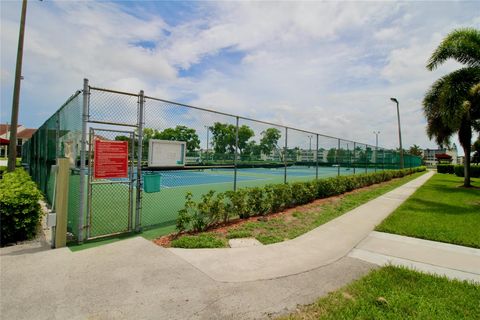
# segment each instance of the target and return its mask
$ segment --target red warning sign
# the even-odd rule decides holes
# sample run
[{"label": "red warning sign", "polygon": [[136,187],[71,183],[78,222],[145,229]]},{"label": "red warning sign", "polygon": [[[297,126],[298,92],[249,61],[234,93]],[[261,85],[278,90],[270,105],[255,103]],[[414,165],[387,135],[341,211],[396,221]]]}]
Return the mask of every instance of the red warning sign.
[{"label": "red warning sign", "polygon": [[128,141],[111,141],[96,139],[94,147],[94,178],[124,178],[128,177]]}]

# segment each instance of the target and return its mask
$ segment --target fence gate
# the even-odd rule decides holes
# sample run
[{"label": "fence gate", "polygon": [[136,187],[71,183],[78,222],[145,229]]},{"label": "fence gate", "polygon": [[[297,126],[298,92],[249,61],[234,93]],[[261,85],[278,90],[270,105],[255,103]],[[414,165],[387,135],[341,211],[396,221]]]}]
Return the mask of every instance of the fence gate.
[{"label": "fence gate", "polygon": [[136,178],[134,168],[134,149],[135,133],[131,131],[124,131],[95,128],[90,128],[89,132],[88,155],[88,172],[87,221],[87,239],[91,239],[115,234],[128,232],[132,230],[132,226],[134,207],[134,183]]}]

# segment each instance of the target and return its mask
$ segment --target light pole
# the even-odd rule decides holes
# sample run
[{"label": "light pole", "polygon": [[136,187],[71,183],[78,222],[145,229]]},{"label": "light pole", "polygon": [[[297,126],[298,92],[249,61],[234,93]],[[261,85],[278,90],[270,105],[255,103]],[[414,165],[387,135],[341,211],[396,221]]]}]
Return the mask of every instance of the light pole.
[{"label": "light pole", "polygon": [[375,131],[372,133],[374,133],[376,137],[375,152],[375,173],[377,168],[378,151],[378,136],[380,133],[380,131]]},{"label": "light pole", "polygon": [[18,44],[16,65],[12,109],[9,140],[8,169],[9,173],[10,172],[15,170],[16,164],[16,158],[17,154],[16,150],[17,140],[17,131],[18,121],[19,103],[20,89],[22,68],[23,52],[24,37],[25,29],[26,11],[27,7],[27,0],[23,0],[22,5]]},{"label": "light pole", "polygon": [[400,157],[400,168],[402,169],[404,168],[403,151],[401,133],[400,117],[399,110],[399,103],[397,99],[395,98],[390,98],[390,100],[396,103],[397,109],[398,126],[399,136]]}]

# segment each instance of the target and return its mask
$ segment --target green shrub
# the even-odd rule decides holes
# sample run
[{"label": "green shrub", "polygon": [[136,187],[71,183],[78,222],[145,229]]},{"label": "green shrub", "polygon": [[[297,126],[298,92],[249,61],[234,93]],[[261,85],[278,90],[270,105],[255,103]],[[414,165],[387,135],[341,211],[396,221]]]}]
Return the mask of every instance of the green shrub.
[{"label": "green shrub", "polygon": [[246,189],[246,203],[248,210],[248,216],[259,215],[263,215],[267,214],[270,210],[270,204],[267,200],[266,192],[263,188],[255,187]]},{"label": "green shrub", "polygon": [[228,198],[227,206],[226,210],[233,216],[237,216],[241,218],[248,218],[249,214],[248,205],[247,207],[246,189],[241,189],[236,191],[228,191],[225,193],[227,200]]},{"label": "green shrub", "polygon": [[454,174],[454,168],[455,166],[451,164],[438,164],[437,167],[437,172],[439,173]]},{"label": "green shrub", "polygon": [[30,239],[34,237],[36,233],[37,227],[41,218],[41,209],[39,201],[43,196],[24,169],[17,169],[13,172],[5,173],[0,181],[0,206],[1,244],[2,246],[9,243]]},{"label": "green shrub", "polygon": [[[470,177],[472,178],[476,178],[480,177],[480,166],[478,165],[471,165],[470,168]],[[454,173],[459,177],[464,177],[464,165],[458,165],[454,166]]]},{"label": "green shrub", "polygon": [[225,200],[224,201],[225,195],[221,193],[215,196],[215,191],[211,190],[207,194],[203,195],[200,202],[196,203],[192,200],[192,195],[189,191],[186,196],[186,200],[184,208],[180,210],[176,223],[176,227],[179,232],[190,230],[197,232],[205,230],[219,223],[220,221],[225,220],[228,215]]},{"label": "green shrub", "polygon": [[266,198],[268,202],[269,208],[269,213],[273,213],[281,211],[292,206],[292,190],[290,184],[275,184],[273,185],[268,185],[264,187],[266,194]]},{"label": "green shrub", "polygon": [[226,222],[232,217],[239,217],[243,219],[253,216],[264,215],[279,212],[288,208],[308,203],[314,200],[341,194],[359,188],[401,177],[417,172],[426,171],[426,167],[419,167],[410,169],[381,171],[381,172],[336,177],[305,182],[298,182],[282,184],[267,185],[263,187],[245,188],[234,191],[229,191],[215,195],[213,190],[202,196],[202,200],[197,203],[193,202],[191,193],[187,194],[184,208],[180,210],[177,222],[177,230],[182,231],[188,230],[197,231],[203,231],[217,224],[221,221]]}]

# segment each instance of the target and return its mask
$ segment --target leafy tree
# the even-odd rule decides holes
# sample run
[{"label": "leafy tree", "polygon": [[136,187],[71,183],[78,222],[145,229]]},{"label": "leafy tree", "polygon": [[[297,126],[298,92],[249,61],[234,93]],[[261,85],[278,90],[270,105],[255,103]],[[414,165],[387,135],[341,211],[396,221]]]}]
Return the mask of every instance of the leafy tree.
[{"label": "leafy tree", "polygon": [[260,145],[256,144],[256,142],[252,140],[253,141],[248,141],[243,152],[243,155],[249,155],[254,157],[255,158],[259,158],[261,154],[261,149]]},{"label": "leafy tree", "polygon": [[427,133],[430,139],[434,137],[439,145],[449,144],[452,135],[458,133],[459,140],[465,152],[465,162],[464,187],[470,187],[470,165],[472,130],[480,130],[480,30],[465,28],[455,30],[448,35],[433,53],[428,62],[427,69],[433,70],[449,59],[453,59],[465,65],[465,67],[445,75],[434,83],[424,97],[423,104],[424,113],[427,119]]},{"label": "leafy tree", "polygon": [[[228,124],[216,122],[209,128],[212,133],[212,140],[214,147],[214,151],[217,153],[235,153],[236,137],[236,126],[232,124]],[[254,132],[248,125],[243,125],[238,128],[238,148],[241,155],[247,146],[248,140],[254,136]]]},{"label": "leafy tree", "polygon": [[227,153],[227,147],[230,152],[230,146],[235,144],[235,137],[233,132],[232,134],[231,126],[233,126],[228,124],[217,122],[216,121],[212,127],[211,125],[209,129],[212,133],[212,145],[213,143],[215,153],[219,153],[223,154]]},{"label": "leafy tree", "polygon": [[267,129],[261,132],[260,148],[262,153],[266,155],[269,155],[275,149],[279,149],[278,145],[278,141],[281,137],[281,133],[279,129],[275,128],[267,128]]},{"label": "leafy tree", "polygon": [[200,140],[197,134],[195,129],[180,125],[178,125],[174,128],[168,128],[160,132],[153,132],[152,138],[157,139],[167,140],[182,141],[186,141],[186,147],[189,152],[192,152],[196,150],[200,147]]},{"label": "leafy tree", "polygon": [[327,159],[328,163],[336,163],[337,161],[337,149],[335,148],[330,148],[327,154]]},{"label": "leafy tree", "polygon": [[412,155],[418,156],[422,156],[422,150],[419,145],[413,144],[415,145],[411,146],[408,153]]},{"label": "leafy tree", "polygon": [[250,127],[246,125],[243,125],[239,127],[238,132],[238,147],[241,154],[243,154],[246,147],[247,147],[248,141],[251,138],[255,136],[254,132]]}]

